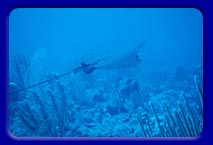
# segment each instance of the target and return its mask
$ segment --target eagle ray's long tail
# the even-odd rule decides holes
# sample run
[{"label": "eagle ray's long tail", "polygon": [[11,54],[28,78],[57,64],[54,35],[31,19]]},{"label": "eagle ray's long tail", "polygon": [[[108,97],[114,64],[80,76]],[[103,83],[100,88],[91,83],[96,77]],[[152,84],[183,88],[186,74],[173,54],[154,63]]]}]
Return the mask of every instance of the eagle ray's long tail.
[{"label": "eagle ray's long tail", "polygon": [[[47,80],[34,84],[25,88],[24,88],[14,91],[9,92],[10,95],[18,93],[31,88],[44,84],[63,77],[68,75],[72,73],[75,73],[79,71],[83,71],[85,73],[89,74],[93,72],[94,70],[99,69],[113,69],[127,66],[128,67],[130,65],[136,65],[137,62],[138,64],[141,60],[140,61],[137,55],[138,51],[138,50],[146,44],[145,40],[143,43],[142,43],[137,47],[133,49],[133,50],[121,57],[116,58],[114,61],[105,62],[107,61],[105,60],[110,58],[101,58],[94,61],[93,63],[83,62],[80,67],[74,69],[67,73],[65,73],[61,75],[57,76]],[[133,60],[130,60],[131,59]]]},{"label": "eagle ray's long tail", "polygon": [[9,93],[10,95],[18,93],[31,88],[41,85],[46,83],[60,78],[68,75],[74,72],[72,70],[71,72],[65,73],[61,75],[57,76],[47,80],[34,84],[25,88],[10,92]]}]

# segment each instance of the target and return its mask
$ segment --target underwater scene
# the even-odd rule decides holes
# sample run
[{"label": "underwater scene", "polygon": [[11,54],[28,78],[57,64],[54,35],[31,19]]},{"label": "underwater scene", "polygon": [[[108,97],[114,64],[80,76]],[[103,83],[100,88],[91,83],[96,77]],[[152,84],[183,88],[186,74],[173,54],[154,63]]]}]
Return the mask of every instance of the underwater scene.
[{"label": "underwater scene", "polygon": [[203,19],[202,14],[199,10],[191,8],[20,8],[12,11],[9,17],[9,56],[8,101],[8,132],[15,137],[128,137],[132,138],[153,137],[197,137],[202,133],[203,127]]}]

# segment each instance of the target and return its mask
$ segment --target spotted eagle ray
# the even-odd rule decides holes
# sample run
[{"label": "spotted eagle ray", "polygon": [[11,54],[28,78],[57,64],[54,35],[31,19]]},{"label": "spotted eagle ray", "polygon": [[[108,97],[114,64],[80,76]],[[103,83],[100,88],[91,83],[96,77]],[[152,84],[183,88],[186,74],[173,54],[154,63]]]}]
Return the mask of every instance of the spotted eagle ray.
[{"label": "spotted eagle ray", "polygon": [[80,66],[74,69],[69,72],[59,75],[47,80],[42,81],[38,83],[32,85],[15,91],[9,92],[9,94],[15,94],[31,88],[38,86],[51,81],[61,78],[70,74],[73,73],[83,72],[87,74],[90,74],[96,70],[107,70],[114,69],[129,68],[133,67],[141,63],[142,61],[140,57],[139,59],[138,53],[140,48],[142,48],[146,43],[144,40],[140,45],[130,51],[125,53],[126,54],[117,55],[114,57],[110,56],[106,56],[99,58],[96,60],[92,62],[84,62],[86,61],[81,62]]}]

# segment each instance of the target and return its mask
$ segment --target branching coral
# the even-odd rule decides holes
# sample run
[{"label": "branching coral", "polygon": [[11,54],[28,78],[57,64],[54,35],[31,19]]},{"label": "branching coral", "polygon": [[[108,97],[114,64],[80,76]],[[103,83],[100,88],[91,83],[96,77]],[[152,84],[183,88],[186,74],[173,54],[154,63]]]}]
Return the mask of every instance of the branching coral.
[{"label": "branching coral", "polygon": [[[47,85],[42,88],[37,88],[36,91],[31,90],[10,94],[9,107],[9,127],[11,132],[16,136],[64,136],[65,132],[65,117],[66,111],[71,111],[68,109],[66,110],[66,103],[67,105],[66,95],[64,90],[64,86],[58,82],[53,85],[51,90],[51,84]],[[19,89],[24,87],[27,82],[29,74],[30,68],[33,72],[33,65],[29,63],[27,58],[18,56],[14,59],[11,64],[10,72],[10,91],[15,91]]]},{"label": "branching coral", "polygon": [[[156,110],[152,102],[151,103],[151,107],[153,111],[155,118],[154,120],[156,121],[155,125],[153,127],[158,129],[159,134],[160,132],[160,136],[167,137],[195,137],[199,135],[202,131],[203,127],[203,113],[202,107],[200,107],[194,103],[193,105],[190,104],[184,92],[182,92],[182,95],[185,101],[183,104],[178,103],[179,108],[174,110],[170,109],[164,101],[163,105],[166,113],[163,116],[163,122],[160,121],[160,116],[158,115]],[[157,136],[154,133],[150,134],[152,132],[151,129],[146,130],[143,128],[151,128],[146,126],[148,126],[148,124],[142,123],[141,119],[142,118],[138,116],[138,120],[143,132],[145,137],[148,136]],[[202,94],[200,86],[198,82],[197,77],[195,77],[195,81],[196,87],[200,96],[202,96]],[[201,105],[202,104],[202,100],[200,100]],[[150,117],[146,119],[150,120]]]},{"label": "branching coral", "polygon": [[[197,77],[194,77],[194,82],[200,98],[200,102],[193,103],[197,98],[193,100],[185,90],[179,95],[175,89],[176,88],[169,83],[158,85],[163,82],[157,81],[157,85],[149,83],[142,86],[144,82],[128,76],[123,77],[119,76],[110,77],[103,75],[98,77],[94,75],[89,76],[80,74],[75,74],[73,78],[66,78],[59,80],[57,75],[48,76],[42,75],[44,79],[56,81],[45,81],[42,86],[37,86],[36,89],[31,89],[13,94],[9,94],[11,99],[9,103],[10,112],[9,116],[10,120],[9,124],[10,131],[16,136],[27,137],[25,136],[36,137],[60,137],[69,136],[73,137],[88,136],[99,136],[103,137],[110,136],[122,137],[127,136],[136,137],[192,137],[197,136],[202,132],[203,124],[203,93]],[[35,68],[20,57],[10,71],[18,73],[10,77],[10,90],[14,91],[23,87],[27,82],[39,80],[40,74],[44,74],[44,72],[34,71],[35,76],[30,77],[29,72],[40,66],[34,61]],[[152,87],[161,90],[156,92],[151,89]],[[166,86],[171,86],[171,88],[165,90]],[[148,94],[149,98],[142,98]],[[172,99],[167,97],[175,95]],[[165,102],[159,103],[165,98]],[[183,103],[175,103],[180,100]],[[190,86],[193,87],[193,80]],[[29,81],[28,78],[34,78]],[[157,95],[161,93],[161,97]],[[152,102],[149,105],[148,101]],[[183,83],[184,87],[187,85]],[[32,59],[35,61],[38,59]],[[35,88],[35,86],[30,87]]]}]

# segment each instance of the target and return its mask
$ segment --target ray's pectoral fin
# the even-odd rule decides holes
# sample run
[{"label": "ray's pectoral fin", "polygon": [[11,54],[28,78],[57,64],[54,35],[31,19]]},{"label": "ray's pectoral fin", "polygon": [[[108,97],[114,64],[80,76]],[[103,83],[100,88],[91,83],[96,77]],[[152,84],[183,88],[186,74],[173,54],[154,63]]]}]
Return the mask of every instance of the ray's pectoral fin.
[{"label": "ray's pectoral fin", "polygon": [[74,73],[77,73],[78,71],[82,71],[87,74],[90,74],[97,68],[91,65],[93,64],[88,63],[90,64],[82,63],[81,62],[81,66],[75,69],[74,68]]},{"label": "ray's pectoral fin", "polygon": [[94,71],[96,67],[92,66],[92,64],[89,64],[81,63],[81,67],[83,72],[87,74],[90,74]]},{"label": "ray's pectoral fin", "polygon": [[135,56],[137,61],[140,62],[142,62],[142,59],[137,55]]}]

